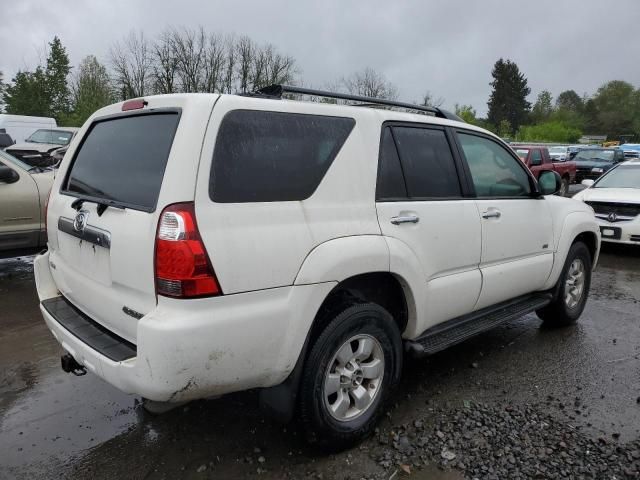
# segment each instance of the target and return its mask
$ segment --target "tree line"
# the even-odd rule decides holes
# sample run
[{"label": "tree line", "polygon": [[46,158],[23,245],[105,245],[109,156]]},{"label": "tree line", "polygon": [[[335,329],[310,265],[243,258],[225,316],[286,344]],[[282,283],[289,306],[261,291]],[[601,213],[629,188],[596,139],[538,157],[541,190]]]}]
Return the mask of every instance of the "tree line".
[{"label": "tree line", "polygon": [[478,125],[493,131],[501,136],[521,141],[542,141],[566,143],[575,143],[584,134],[605,135],[611,140],[618,140],[624,137],[637,140],[640,135],[640,90],[626,81],[614,80],[604,83],[592,96],[585,93],[581,96],[574,90],[565,90],[554,99],[550,91],[544,90],[539,93],[533,105],[526,99],[531,91],[525,76],[514,62],[500,58],[494,65],[492,72],[491,92],[488,103],[488,113],[486,118],[478,118],[474,109],[468,105],[456,105],[456,113],[470,123]]},{"label": "tree line", "polygon": [[[85,57],[76,68],[72,68],[65,48],[57,36],[49,44],[45,62],[31,71],[19,71],[9,84],[4,82],[0,71],[0,110],[15,114],[54,117],[60,125],[79,126],[96,110],[115,101],[155,94],[186,92],[247,93],[274,83],[304,84],[294,58],[281,52],[271,44],[260,44],[247,36],[225,35],[209,32],[201,28],[169,28],[151,40],[142,32],[133,32],[111,45],[105,65],[92,55]],[[592,95],[580,95],[573,90],[565,90],[554,100],[550,92],[544,89],[532,105],[527,99],[531,91],[526,78],[515,63],[509,60],[499,59],[493,66],[487,118],[479,118],[471,105],[455,105],[455,112],[467,122],[489,129],[504,137],[527,141],[575,142],[584,134],[605,134],[612,140],[624,135],[640,135],[640,91],[627,82],[616,80],[604,84]],[[398,88],[381,73],[370,67],[330,82],[324,88],[377,98],[398,99]],[[440,107],[445,101],[427,90],[417,104]]]}]

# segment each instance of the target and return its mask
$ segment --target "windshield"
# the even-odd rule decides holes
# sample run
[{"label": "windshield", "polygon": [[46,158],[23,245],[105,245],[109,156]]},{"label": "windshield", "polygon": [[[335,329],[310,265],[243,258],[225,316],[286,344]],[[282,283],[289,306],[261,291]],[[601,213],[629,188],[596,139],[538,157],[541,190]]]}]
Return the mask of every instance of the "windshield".
[{"label": "windshield", "polygon": [[562,154],[566,153],[567,147],[557,146],[555,147],[551,147],[549,150],[550,153]]},{"label": "windshield", "polygon": [[32,167],[16,158],[4,151],[0,149],[0,163],[10,163],[24,170],[29,171]]},{"label": "windshield", "polygon": [[640,165],[622,165],[613,169],[599,181],[594,185],[594,188],[631,188],[640,189]]},{"label": "windshield", "polygon": [[579,152],[576,156],[575,161],[584,160],[596,160],[609,162],[613,162],[614,158],[614,150],[584,150]]},{"label": "windshield", "polygon": [[516,149],[515,151],[518,156],[522,159],[526,159],[527,155],[528,155],[529,149]]},{"label": "windshield", "polygon": [[61,146],[67,145],[70,141],[74,133],[68,131],[56,130],[40,129],[33,133],[26,141],[32,143],[52,144],[63,145]]}]

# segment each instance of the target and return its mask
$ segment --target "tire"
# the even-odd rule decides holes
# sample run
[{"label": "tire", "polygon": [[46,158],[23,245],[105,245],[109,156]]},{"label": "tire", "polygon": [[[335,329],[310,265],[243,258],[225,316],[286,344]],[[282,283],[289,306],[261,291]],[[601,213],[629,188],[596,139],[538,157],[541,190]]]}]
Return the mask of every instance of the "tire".
[{"label": "tire", "polygon": [[[592,265],[591,255],[586,245],[581,242],[576,242],[571,246],[555,291],[554,298],[550,304],[536,312],[539,318],[543,320],[543,325],[551,327],[560,327],[574,324],[583,312],[590,288]],[[580,292],[579,298],[576,291],[579,287]]]},{"label": "tire", "polygon": [[[372,303],[350,305],[337,314],[316,340],[305,363],[300,391],[300,420],[309,443],[328,451],[339,451],[354,445],[371,434],[384,410],[387,401],[399,382],[402,365],[402,345],[400,332],[391,314],[379,305]],[[355,400],[360,397],[360,406]]]}]

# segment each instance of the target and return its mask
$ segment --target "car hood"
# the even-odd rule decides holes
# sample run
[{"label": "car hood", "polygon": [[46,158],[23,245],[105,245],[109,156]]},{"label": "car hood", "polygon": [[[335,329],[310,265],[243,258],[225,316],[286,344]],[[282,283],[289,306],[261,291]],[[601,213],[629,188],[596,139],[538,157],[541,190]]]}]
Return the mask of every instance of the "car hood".
[{"label": "car hood", "polygon": [[34,143],[26,142],[15,144],[5,150],[9,152],[16,150],[22,150],[20,151],[29,150],[41,153],[45,153],[63,147],[60,145],[56,144]]},{"label": "car hood", "polygon": [[630,188],[588,188],[576,194],[578,195],[580,200],[588,202],[609,202],[632,203],[640,204],[640,189]]},{"label": "car hood", "polygon": [[610,168],[615,164],[612,162],[592,160],[575,160],[574,158],[577,168],[592,168],[596,167],[603,168]]}]

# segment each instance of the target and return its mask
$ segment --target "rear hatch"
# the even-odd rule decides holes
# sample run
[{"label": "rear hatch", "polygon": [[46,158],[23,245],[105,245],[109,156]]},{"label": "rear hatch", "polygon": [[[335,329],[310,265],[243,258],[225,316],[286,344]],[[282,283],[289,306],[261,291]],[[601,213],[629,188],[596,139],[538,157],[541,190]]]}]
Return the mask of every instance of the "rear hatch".
[{"label": "rear hatch", "polygon": [[84,126],[64,160],[53,188],[47,215],[51,271],[60,292],[73,304],[94,320],[128,341],[136,343],[137,320],[156,307],[154,252],[158,218],[163,208],[172,203],[193,201],[197,167],[206,125],[217,96],[213,95],[190,96],[176,95],[149,98],[134,104],[134,110],[125,111],[133,104],[120,104],[102,110]]}]

